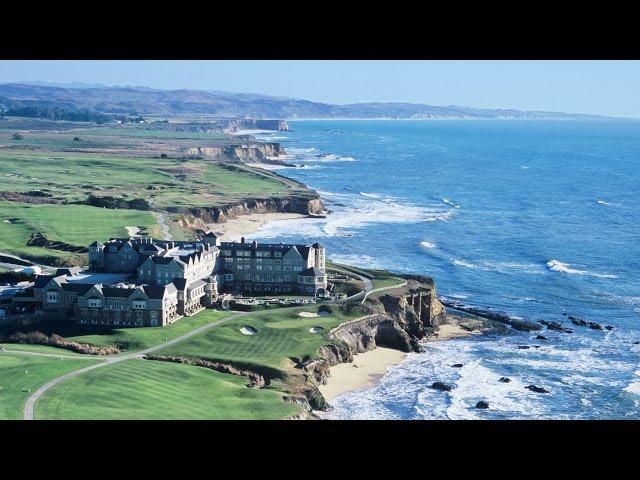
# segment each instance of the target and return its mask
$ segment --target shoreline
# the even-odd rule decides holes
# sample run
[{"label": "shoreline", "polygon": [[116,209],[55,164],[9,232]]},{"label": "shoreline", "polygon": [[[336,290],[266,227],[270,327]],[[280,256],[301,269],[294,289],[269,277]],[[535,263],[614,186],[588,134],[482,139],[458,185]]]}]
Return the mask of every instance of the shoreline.
[{"label": "shoreline", "polygon": [[[408,353],[384,347],[377,347],[372,350],[354,355],[354,362],[338,364],[330,367],[330,375],[325,385],[318,385],[319,391],[329,403],[337,397],[347,393],[351,393],[364,390],[376,385],[387,374],[390,367],[401,364],[406,358]],[[424,342],[442,341],[482,334],[476,331],[469,331],[456,324],[444,324],[439,326],[434,335],[424,338]],[[327,412],[315,412],[322,414]]]},{"label": "shoreline", "polygon": [[309,218],[306,214],[271,212],[269,213],[253,213],[248,215],[244,215],[231,219],[224,223],[210,224],[206,226],[215,233],[220,234],[223,241],[239,240],[241,236],[247,237],[253,234],[260,228],[268,223]]}]

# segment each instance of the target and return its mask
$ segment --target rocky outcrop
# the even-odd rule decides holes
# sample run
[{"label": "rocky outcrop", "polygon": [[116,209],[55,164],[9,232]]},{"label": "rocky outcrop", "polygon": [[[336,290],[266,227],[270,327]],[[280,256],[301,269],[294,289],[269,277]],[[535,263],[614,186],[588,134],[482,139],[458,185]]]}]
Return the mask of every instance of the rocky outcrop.
[{"label": "rocky outcrop", "polygon": [[442,303],[446,306],[453,309],[464,312],[469,313],[478,317],[491,320],[511,326],[513,329],[521,331],[538,331],[542,329],[542,327],[535,323],[510,317],[509,315],[492,311],[464,305],[454,301],[442,300]]},{"label": "rocky outcrop", "polygon": [[248,215],[256,213],[271,213],[275,212],[286,213],[297,213],[305,215],[318,214],[326,210],[319,195],[315,194],[294,196],[281,198],[249,199],[217,207],[199,207],[189,208],[185,214],[178,218],[178,222],[184,227],[201,228],[201,224],[196,221],[199,220],[205,224],[216,223],[224,223],[229,220],[244,215]]},{"label": "rocky outcrop", "polygon": [[[317,389],[317,384],[325,384],[330,374],[330,367],[337,364],[352,362],[355,354],[371,350],[379,346],[397,349],[405,352],[420,351],[419,340],[432,332],[435,327],[447,322],[445,309],[438,299],[434,284],[429,278],[427,282],[408,280],[407,286],[397,291],[392,291],[378,298],[384,309],[383,313],[364,307],[368,314],[355,320],[344,323],[329,331],[327,335],[332,342],[318,349],[320,358],[299,363],[297,367],[303,370],[308,378],[307,390],[305,394],[315,409],[327,409],[328,405]],[[353,308],[353,304],[344,304],[341,308]]]},{"label": "rocky outcrop", "polygon": [[230,163],[259,163],[281,165],[288,165],[287,163],[274,157],[286,155],[285,149],[278,143],[268,143],[251,142],[249,143],[210,146],[196,146],[186,148],[184,152],[187,156],[193,156],[202,157],[216,161]]}]

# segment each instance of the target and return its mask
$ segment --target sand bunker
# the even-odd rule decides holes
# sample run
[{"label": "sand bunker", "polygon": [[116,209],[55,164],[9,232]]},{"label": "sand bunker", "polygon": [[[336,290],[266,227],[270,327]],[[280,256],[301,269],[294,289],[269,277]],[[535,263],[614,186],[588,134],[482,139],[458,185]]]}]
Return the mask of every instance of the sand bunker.
[{"label": "sand bunker", "polygon": [[241,333],[242,333],[246,335],[253,335],[257,333],[257,330],[252,327],[248,326],[244,326],[240,329]]},{"label": "sand bunker", "polygon": [[135,237],[140,232],[140,228],[136,226],[125,226],[124,228],[126,229],[129,237]]},{"label": "sand bunker", "polygon": [[320,333],[324,331],[324,328],[320,326],[315,326],[311,328],[310,327],[309,332],[314,333]]},{"label": "sand bunker", "polygon": [[317,313],[313,312],[300,312],[298,315],[301,317],[313,318],[316,317],[328,316],[330,314],[327,312],[321,312]]}]

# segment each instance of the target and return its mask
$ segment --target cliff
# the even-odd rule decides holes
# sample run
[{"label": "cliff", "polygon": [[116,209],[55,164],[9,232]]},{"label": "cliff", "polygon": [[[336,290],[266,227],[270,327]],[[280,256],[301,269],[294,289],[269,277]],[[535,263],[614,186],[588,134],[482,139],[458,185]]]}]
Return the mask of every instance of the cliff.
[{"label": "cliff", "polygon": [[207,158],[215,161],[231,163],[259,163],[281,165],[287,165],[287,163],[274,157],[286,155],[284,147],[277,143],[268,142],[264,143],[252,142],[248,143],[202,147],[189,147],[185,149],[184,153],[189,156],[195,156]]},{"label": "cliff", "polygon": [[[330,375],[330,367],[337,364],[352,362],[355,354],[371,350],[379,346],[397,349],[405,352],[420,351],[421,347],[419,341],[433,331],[435,327],[447,322],[446,310],[437,297],[435,286],[431,280],[421,276],[422,280],[408,280],[407,286],[384,294],[374,299],[373,308],[367,307],[367,315],[356,320],[341,325],[329,331],[328,336],[331,343],[319,348],[320,358],[303,362],[296,366],[306,374],[306,385],[302,392],[315,410],[323,410],[329,407],[319,391],[316,385],[325,383]],[[347,303],[340,308],[354,308]]]},{"label": "cliff", "polygon": [[216,207],[196,207],[188,208],[177,220],[181,226],[189,228],[203,228],[203,224],[218,223],[224,223],[229,220],[244,215],[248,215],[256,213],[296,213],[307,215],[320,214],[326,210],[319,195],[311,190],[309,195],[290,196],[281,198],[248,199]]}]

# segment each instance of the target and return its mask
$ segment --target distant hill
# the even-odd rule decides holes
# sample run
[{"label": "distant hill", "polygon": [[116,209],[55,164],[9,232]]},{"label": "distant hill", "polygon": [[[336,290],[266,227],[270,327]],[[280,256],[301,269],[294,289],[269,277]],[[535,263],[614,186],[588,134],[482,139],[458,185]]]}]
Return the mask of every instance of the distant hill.
[{"label": "distant hill", "polygon": [[108,114],[133,115],[158,114],[164,115],[181,114],[207,114],[222,118],[233,118],[242,117],[280,119],[309,118],[388,118],[495,119],[499,118],[516,119],[552,119],[607,118],[593,115],[552,112],[524,111],[508,109],[481,109],[459,106],[439,106],[405,103],[359,103],[343,105],[336,105],[289,98],[252,94],[194,90],[160,90],[143,87],[115,87],[71,84],[67,86],[54,85],[38,82],[0,85],[0,96],[6,99],[37,103],[46,102],[63,105],[65,109],[74,109]]}]

